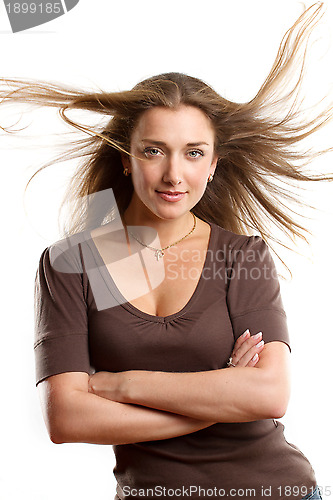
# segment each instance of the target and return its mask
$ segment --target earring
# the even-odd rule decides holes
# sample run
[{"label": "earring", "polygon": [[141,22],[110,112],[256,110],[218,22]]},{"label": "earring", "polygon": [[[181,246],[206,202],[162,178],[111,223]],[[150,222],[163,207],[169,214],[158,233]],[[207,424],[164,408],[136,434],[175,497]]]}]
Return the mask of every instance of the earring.
[{"label": "earring", "polygon": [[213,174],[210,174],[208,178],[208,181],[206,182],[211,182],[213,179]]},{"label": "earring", "polygon": [[123,172],[125,176],[129,176],[130,173],[128,168],[125,168]]}]

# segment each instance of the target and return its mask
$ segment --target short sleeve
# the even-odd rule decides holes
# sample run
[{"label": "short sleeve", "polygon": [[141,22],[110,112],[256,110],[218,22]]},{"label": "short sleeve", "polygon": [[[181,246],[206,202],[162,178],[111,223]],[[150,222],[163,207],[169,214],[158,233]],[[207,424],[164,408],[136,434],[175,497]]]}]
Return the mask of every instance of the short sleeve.
[{"label": "short sleeve", "polygon": [[262,331],[265,343],[273,341],[283,341],[291,349],[286,315],[282,301],[276,267],[266,242],[259,236],[249,236],[239,245],[232,247],[229,267],[227,271],[227,303],[234,334],[236,340],[248,327],[252,335]]},{"label": "short sleeve", "polygon": [[87,308],[83,288],[83,281],[79,255],[78,246],[72,247],[69,251],[65,251],[55,244],[44,250],[40,258],[35,278],[34,301],[34,344],[36,385],[49,376],[61,373],[77,371],[91,373],[89,356]]}]

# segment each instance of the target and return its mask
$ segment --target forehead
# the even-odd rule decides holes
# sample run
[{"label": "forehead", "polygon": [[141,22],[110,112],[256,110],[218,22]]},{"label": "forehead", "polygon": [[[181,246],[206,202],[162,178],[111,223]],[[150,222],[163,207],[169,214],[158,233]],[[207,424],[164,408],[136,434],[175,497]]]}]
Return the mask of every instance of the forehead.
[{"label": "forehead", "polygon": [[213,127],[210,120],[205,113],[198,108],[191,106],[182,105],[174,109],[162,107],[155,107],[144,112],[139,119],[132,136],[132,140],[141,140],[145,138],[168,141],[176,140],[180,141],[191,142],[205,141],[213,142],[215,136]]}]

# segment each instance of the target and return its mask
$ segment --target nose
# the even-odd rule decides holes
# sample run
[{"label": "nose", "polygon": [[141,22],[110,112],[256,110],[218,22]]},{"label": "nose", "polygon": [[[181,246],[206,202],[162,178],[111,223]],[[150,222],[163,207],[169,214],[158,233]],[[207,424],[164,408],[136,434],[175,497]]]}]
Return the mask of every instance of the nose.
[{"label": "nose", "polygon": [[165,169],[163,177],[163,181],[167,183],[171,183],[172,185],[176,185],[180,183],[181,181],[181,161],[175,156],[177,155],[170,155],[166,160],[165,165]]}]

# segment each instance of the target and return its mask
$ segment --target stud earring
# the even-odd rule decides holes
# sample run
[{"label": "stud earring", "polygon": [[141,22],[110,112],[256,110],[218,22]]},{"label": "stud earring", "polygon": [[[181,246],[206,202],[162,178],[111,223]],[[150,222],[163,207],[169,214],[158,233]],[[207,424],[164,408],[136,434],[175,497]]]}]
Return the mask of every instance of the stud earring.
[{"label": "stud earring", "polygon": [[125,168],[123,172],[125,176],[129,176],[130,173],[128,168]]},{"label": "stud earring", "polygon": [[213,179],[213,174],[210,174],[208,178],[208,181],[206,182],[211,182]]}]

